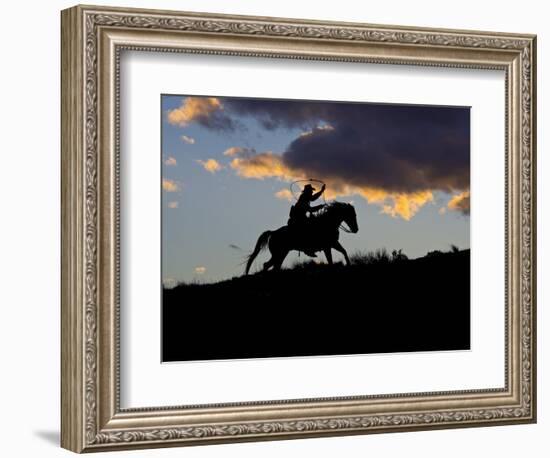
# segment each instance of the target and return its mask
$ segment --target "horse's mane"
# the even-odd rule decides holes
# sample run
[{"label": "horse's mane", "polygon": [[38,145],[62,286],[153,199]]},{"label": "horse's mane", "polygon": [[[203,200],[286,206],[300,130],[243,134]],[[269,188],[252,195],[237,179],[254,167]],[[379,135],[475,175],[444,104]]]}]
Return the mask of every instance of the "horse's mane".
[{"label": "horse's mane", "polygon": [[321,219],[331,214],[335,211],[344,209],[353,205],[343,202],[333,201],[326,204],[323,208],[316,212],[311,214],[310,220],[316,220]]}]

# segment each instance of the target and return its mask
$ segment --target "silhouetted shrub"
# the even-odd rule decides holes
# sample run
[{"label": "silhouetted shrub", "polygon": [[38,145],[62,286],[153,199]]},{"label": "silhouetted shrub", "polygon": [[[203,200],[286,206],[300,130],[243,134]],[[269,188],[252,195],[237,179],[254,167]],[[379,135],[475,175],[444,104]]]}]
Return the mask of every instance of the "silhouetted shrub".
[{"label": "silhouetted shrub", "polygon": [[402,249],[398,249],[400,250],[393,250],[392,253],[392,262],[397,262],[404,261],[408,260],[408,256],[402,252]]},{"label": "silhouetted shrub", "polygon": [[427,257],[433,257],[440,256],[444,254],[441,250],[432,250],[434,251],[429,251],[426,256]]}]

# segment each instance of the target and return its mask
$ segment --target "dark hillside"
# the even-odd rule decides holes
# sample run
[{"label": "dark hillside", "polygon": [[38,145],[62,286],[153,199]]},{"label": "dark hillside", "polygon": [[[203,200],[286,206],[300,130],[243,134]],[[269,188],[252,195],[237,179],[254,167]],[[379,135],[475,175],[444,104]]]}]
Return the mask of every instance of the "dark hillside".
[{"label": "dark hillside", "polygon": [[356,256],[352,266],[307,263],[277,272],[258,273],[212,284],[182,285],[163,291],[163,361],[169,361],[374,353],[470,349],[470,250],[445,253],[435,252],[413,261],[400,256]]}]

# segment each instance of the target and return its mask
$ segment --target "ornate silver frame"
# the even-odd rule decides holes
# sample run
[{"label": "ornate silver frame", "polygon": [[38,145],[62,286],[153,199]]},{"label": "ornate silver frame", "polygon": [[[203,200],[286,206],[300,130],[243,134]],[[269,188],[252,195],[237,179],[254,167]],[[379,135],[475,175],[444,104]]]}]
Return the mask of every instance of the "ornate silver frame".
[{"label": "ornate silver frame", "polygon": [[[536,36],[526,35],[237,16],[84,6],[78,6],[62,11],[62,399],[61,446],[78,452],[336,435],[536,422],[535,255],[536,251],[535,152],[535,88]],[[281,58],[422,65],[504,70],[506,74],[506,286],[506,386],[502,389],[292,400],[201,406],[174,406],[151,409],[121,409],[119,401],[118,306],[118,74],[120,51],[126,49],[161,52],[185,52]]]}]

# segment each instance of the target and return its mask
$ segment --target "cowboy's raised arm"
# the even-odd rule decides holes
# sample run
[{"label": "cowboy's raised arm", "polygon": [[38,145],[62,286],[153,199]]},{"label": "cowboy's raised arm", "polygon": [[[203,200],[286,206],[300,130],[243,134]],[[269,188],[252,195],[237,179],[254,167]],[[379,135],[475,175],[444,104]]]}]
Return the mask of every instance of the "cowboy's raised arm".
[{"label": "cowboy's raised arm", "polygon": [[317,199],[322,195],[324,191],[326,186],[323,183],[321,190],[311,196],[311,201],[315,201]]}]

